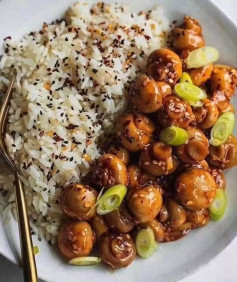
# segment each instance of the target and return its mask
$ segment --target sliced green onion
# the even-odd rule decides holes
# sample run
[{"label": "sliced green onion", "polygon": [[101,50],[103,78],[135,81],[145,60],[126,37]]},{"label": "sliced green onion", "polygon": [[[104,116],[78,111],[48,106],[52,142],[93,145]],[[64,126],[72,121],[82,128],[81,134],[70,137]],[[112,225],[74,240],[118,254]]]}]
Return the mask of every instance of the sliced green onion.
[{"label": "sliced green onion", "polygon": [[222,189],[217,189],[216,192],[216,196],[213,202],[209,208],[211,218],[213,219],[211,220],[217,221],[222,218],[226,210],[227,204],[227,197],[225,191]]},{"label": "sliced green onion", "polygon": [[154,234],[151,228],[149,226],[148,228],[140,230],[137,235],[136,238],[135,243],[137,252],[141,258],[149,258],[154,252],[157,248],[157,244],[155,240]]},{"label": "sliced green onion", "polygon": [[202,100],[208,97],[207,96],[204,90],[188,82],[181,82],[176,84],[174,89],[176,94],[181,98],[189,103],[191,106],[196,107],[201,107],[203,106],[203,102],[200,100]]},{"label": "sliced green onion", "polygon": [[165,143],[172,146],[178,146],[186,143],[188,139],[188,135],[187,131],[179,127],[174,126],[170,126],[162,130],[160,134],[160,140]]},{"label": "sliced green onion", "polygon": [[37,246],[33,246],[33,251],[34,255],[37,255],[39,252],[39,247]]},{"label": "sliced green onion", "polygon": [[211,133],[210,143],[214,146],[219,146],[225,143],[228,138],[232,133],[234,128],[235,122],[235,118],[234,113],[229,111],[224,113],[220,116],[215,124],[212,128]]},{"label": "sliced green onion", "polygon": [[77,257],[72,259],[68,262],[70,265],[81,266],[88,266],[97,264],[101,262],[101,258],[97,257]]},{"label": "sliced green onion", "polygon": [[217,49],[212,47],[202,47],[197,49],[196,49],[189,53],[189,54],[186,60],[187,68],[197,68],[205,66],[218,60],[219,58],[219,53]]},{"label": "sliced green onion", "polygon": [[116,185],[108,189],[98,200],[97,205],[98,203],[97,209],[97,213],[101,215],[104,215],[111,212],[120,206],[127,192],[127,188],[125,185],[119,184],[120,185]]},{"label": "sliced green onion", "polygon": [[187,82],[191,84],[193,84],[192,80],[190,76],[187,72],[183,72],[181,78],[180,77],[180,82]]},{"label": "sliced green onion", "polygon": [[174,89],[176,94],[181,98],[187,101],[187,102],[192,101],[197,101],[202,100],[207,98],[207,96],[204,90],[188,82],[181,82],[176,84]]}]

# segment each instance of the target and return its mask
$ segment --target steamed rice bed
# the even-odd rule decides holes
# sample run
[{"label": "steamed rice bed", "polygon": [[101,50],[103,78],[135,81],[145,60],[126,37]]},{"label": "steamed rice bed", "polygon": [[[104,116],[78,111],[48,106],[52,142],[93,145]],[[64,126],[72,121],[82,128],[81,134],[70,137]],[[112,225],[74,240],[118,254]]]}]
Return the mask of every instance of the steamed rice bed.
[{"label": "steamed rice bed", "polygon": [[[20,172],[25,188],[32,232],[40,238],[45,237],[47,241],[54,243],[60,223],[62,211],[59,205],[59,196],[64,186],[71,182],[77,182],[89,172],[90,163],[100,155],[99,145],[113,129],[114,122],[125,107],[125,95],[130,85],[139,73],[145,70],[145,63],[150,52],[163,46],[165,42],[164,30],[168,29],[168,24],[162,10],[158,7],[149,12],[131,13],[127,6],[98,4],[92,7],[85,3],[77,3],[68,10],[65,20],[43,25],[42,31],[29,33],[19,42],[15,42],[9,37],[5,39],[5,52],[0,58],[0,92],[4,93],[9,82],[11,69],[14,67],[17,71],[17,76],[9,113],[6,138],[6,143],[11,156]],[[0,204],[2,208],[3,220],[8,223],[10,209],[16,214],[13,190],[13,183],[14,177],[7,172],[2,164],[3,169],[0,175]]]}]

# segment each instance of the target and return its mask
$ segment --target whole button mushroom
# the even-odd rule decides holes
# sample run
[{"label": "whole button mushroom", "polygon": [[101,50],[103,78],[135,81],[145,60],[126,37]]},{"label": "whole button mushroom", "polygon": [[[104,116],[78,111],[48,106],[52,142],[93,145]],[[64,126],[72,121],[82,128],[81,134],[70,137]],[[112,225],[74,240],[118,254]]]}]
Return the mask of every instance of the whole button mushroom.
[{"label": "whole button mushroom", "polygon": [[87,222],[83,221],[77,222],[79,221],[71,221],[61,226],[59,230],[58,237],[58,243],[59,249],[64,256],[68,259],[72,259],[72,258],[85,256],[89,255],[92,249],[94,240],[94,236],[92,230],[90,226]]},{"label": "whole button mushroom", "polygon": [[95,232],[97,241],[99,241],[102,235],[108,232],[109,231],[109,227],[106,222],[103,216],[96,214],[90,221],[93,231]]},{"label": "whole button mushroom", "polygon": [[237,139],[235,136],[231,135],[224,144],[223,144],[219,146],[213,146],[211,145],[209,149],[209,154],[207,159],[210,165],[222,169],[230,168],[237,165]]},{"label": "whole button mushroom", "polygon": [[145,145],[149,144],[153,132],[154,132],[155,128],[153,123],[147,116],[140,114],[134,114],[130,113],[122,117],[118,122],[116,128],[116,132],[119,139],[123,146],[129,150],[129,151],[136,152],[142,149]]},{"label": "whole button mushroom", "polygon": [[176,228],[180,226],[186,221],[187,215],[186,210],[176,201],[172,199],[167,199],[166,202],[167,207],[169,216],[169,226],[173,228]]},{"label": "whole button mushroom", "polygon": [[129,199],[128,205],[131,212],[136,218],[136,221],[140,223],[145,222],[151,221],[152,220],[157,216],[160,211],[162,204],[162,197],[161,193],[159,189],[161,187],[156,187],[152,185],[147,185],[147,186],[135,190],[132,194]]},{"label": "whole button mushroom", "polygon": [[127,233],[131,231],[134,227],[135,225],[134,220],[130,213],[128,211],[124,204],[123,203],[120,207],[113,211],[105,215],[105,218],[109,226],[117,231],[121,233]]},{"label": "whole button mushroom", "polygon": [[212,74],[213,68],[213,64],[209,64],[203,67],[192,69],[187,71],[190,76],[193,83],[194,84],[197,86],[201,86],[207,82],[207,80],[209,80]]},{"label": "whole button mushroom", "polygon": [[237,81],[237,71],[234,69],[230,67],[226,66],[214,66],[214,71],[213,69],[212,75],[210,79],[210,84],[211,92],[213,96],[213,100],[216,105],[221,112],[225,111],[229,106],[230,100],[233,95],[234,94]]},{"label": "whole button mushroom", "polygon": [[210,173],[201,169],[193,168],[185,171],[178,177],[175,184],[177,193],[177,197],[183,206],[189,210],[194,211],[200,210],[204,208],[208,208],[214,200],[216,193],[216,184],[214,179]]},{"label": "whole button mushroom", "polygon": [[210,217],[208,209],[203,209],[199,211],[188,211],[187,216],[187,221],[191,223],[192,227],[192,229],[199,228],[206,226],[210,220]]},{"label": "whole button mushroom", "polygon": [[176,53],[171,50],[167,49],[159,49],[154,51],[149,55],[147,63],[147,73],[157,81],[161,81],[166,82],[172,85],[174,85],[180,78],[182,74],[182,63],[179,57]]},{"label": "whole button mushroom", "polygon": [[126,185],[127,181],[127,170],[125,165],[123,161],[114,155],[110,154],[106,154],[102,156],[101,156],[95,165],[92,171],[91,180],[94,184],[95,185],[102,188],[103,187],[109,188],[117,184],[122,184]]},{"label": "whole button mushroom", "polygon": [[176,151],[178,157],[185,163],[190,164],[194,164],[200,162],[201,162],[205,159],[209,152],[209,144],[208,140],[205,136],[201,130],[191,127],[190,126],[187,130],[189,137],[189,139],[187,143],[179,146],[177,146]]},{"label": "whole button mushroom", "polygon": [[154,176],[159,176],[171,174],[178,166],[179,162],[176,157],[172,154],[172,147],[164,144],[163,142],[157,142],[151,144],[145,149],[141,152],[139,163],[141,168],[145,170],[148,173]]},{"label": "whole button mushroom", "polygon": [[236,70],[234,69],[223,67],[214,66],[214,69],[211,76],[210,83],[211,91],[214,92],[218,90],[219,91],[226,91],[226,93],[229,98],[233,95],[235,90]]},{"label": "whole button mushroom", "polygon": [[115,145],[110,146],[109,151],[108,149],[108,153],[114,155],[120,159],[126,166],[129,164],[130,160],[130,153],[126,148],[121,145],[113,144]]},{"label": "whole button mushroom", "polygon": [[161,108],[159,109],[158,114],[158,119],[162,126],[167,127],[172,125],[183,128],[187,128],[189,124],[193,121],[195,117],[194,116],[190,105],[186,102],[178,97],[174,95],[167,95],[163,100],[163,104]]},{"label": "whole button mushroom", "polygon": [[162,97],[168,95],[166,94],[171,94],[171,87],[167,84],[164,82],[157,82],[152,78],[144,74],[141,74],[136,81],[132,86],[130,90],[129,97],[131,101],[137,108],[139,110],[144,113],[152,113],[156,111],[161,107],[162,103]]},{"label": "whole button mushroom", "polygon": [[133,164],[128,167],[128,179],[129,179],[128,183],[128,187],[134,189],[144,186],[146,184],[153,184],[156,182],[156,178],[143,170],[136,164]]},{"label": "whole button mushroom", "polygon": [[214,102],[208,99],[204,99],[206,100],[203,100],[204,104],[203,107],[198,107],[193,109],[193,113],[195,116],[195,121],[197,122],[198,126],[202,128],[203,129],[207,129],[212,127],[216,122],[218,118],[219,114],[218,108]]},{"label": "whole button mushroom", "polygon": [[197,20],[187,16],[186,17],[185,15],[183,24],[179,27],[174,27],[172,31],[171,32],[173,44],[174,48],[180,50],[193,50],[197,48],[199,48],[205,45],[204,37],[203,37],[202,33],[202,29],[198,21]]},{"label": "whole button mushroom", "polygon": [[135,258],[136,254],[136,250],[135,245],[130,235],[129,234],[109,233],[110,234],[103,235],[100,241],[99,247],[101,259],[107,264],[113,268],[123,268],[129,266]]},{"label": "whole button mushroom", "polygon": [[96,190],[86,185],[74,183],[67,186],[62,194],[61,198],[60,199],[60,203],[63,210],[66,215],[73,219],[80,220],[87,220],[94,216],[96,211],[95,206],[94,208],[97,198],[98,194]]}]

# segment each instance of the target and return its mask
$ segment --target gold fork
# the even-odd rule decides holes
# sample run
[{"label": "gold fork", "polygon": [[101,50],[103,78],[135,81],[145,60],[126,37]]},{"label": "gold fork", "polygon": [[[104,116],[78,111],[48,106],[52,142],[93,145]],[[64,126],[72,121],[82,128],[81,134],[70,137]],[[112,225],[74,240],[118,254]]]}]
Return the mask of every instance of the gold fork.
[{"label": "gold fork", "polygon": [[4,141],[5,131],[5,126],[8,112],[9,108],[9,103],[12,89],[16,76],[15,72],[12,77],[6,93],[3,99],[0,111],[0,154],[4,157],[5,161],[9,164],[15,176],[14,193],[15,191],[16,202],[18,218],[18,226],[20,235],[21,247],[22,267],[23,265],[24,281],[27,282],[38,282],[37,272],[33,250],[28,218],[23,184],[19,178],[19,174],[14,164],[9,155]]}]

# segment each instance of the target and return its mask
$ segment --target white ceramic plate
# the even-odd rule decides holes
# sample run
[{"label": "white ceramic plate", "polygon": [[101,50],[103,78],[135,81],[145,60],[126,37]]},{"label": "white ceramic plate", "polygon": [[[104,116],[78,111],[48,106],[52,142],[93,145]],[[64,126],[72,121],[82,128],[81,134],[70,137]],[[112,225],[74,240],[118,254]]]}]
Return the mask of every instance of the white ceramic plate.
[{"label": "white ceramic plate", "polygon": [[[49,246],[44,242],[39,243],[37,240],[34,240],[40,249],[40,254],[36,258],[39,276],[46,281],[54,281],[61,282],[68,281],[72,282],[77,281],[116,282],[121,281],[138,282],[142,282],[146,281],[153,282],[157,281],[162,282],[176,281],[199,269],[211,260],[224,249],[237,234],[237,195],[235,182],[237,170],[236,168],[227,172],[228,188],[228,209],[224,219],[216,223],[211,223],[205,228],[191,232],[187,237],[182,240],[166,244],[160,244],[160,249],[151,258],[146,260],[138,259],[130,266],[126,269],[120,270],[113,272],[102,266],[90,267],[73,267],[66,264],[61,258],[56,249]],[[161,3],[171,21],[176,19],[180,19],[186,14],[196,17],[201,23],[203,27],[207,45],[212,45],[219,49],[221,56],[220,62],[237,66],[236,48],[237,44],[237,29],[223,13],[211,2],[204,0],[194,1],[196,0],[138,0],[134,1],[122,0],[129,3],[135,10],[150,9],[154,4]],[[49,22],[56,18],[60,18],[67,7],[75,1],[71,0],[42,0],[38,1],[32,0],[2,0],[0,3],[0,43],[4,37],[11,35],[14,39],[18,39],[25,33],[30,31],[39,29],[44,21]],[[19,245],[18,232],[16,223],[13,219],[8,226],[4,229],[0,219],[0,252],[13,262],[17,263],[19,255]],[[237,100],[234,98],[235,107],[237,108]]]}]

